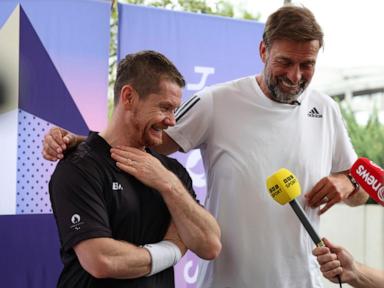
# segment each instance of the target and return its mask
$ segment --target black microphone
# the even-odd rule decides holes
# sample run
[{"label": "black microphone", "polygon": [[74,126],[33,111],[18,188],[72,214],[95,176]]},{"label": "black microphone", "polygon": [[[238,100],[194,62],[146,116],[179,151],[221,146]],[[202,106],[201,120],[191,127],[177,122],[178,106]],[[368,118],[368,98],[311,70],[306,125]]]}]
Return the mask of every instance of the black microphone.
[{"label": "black microphone", "polygon": [[302,103],[297,100],[295,100],[290,103],[288,104],[300,106],[301,104]]}]

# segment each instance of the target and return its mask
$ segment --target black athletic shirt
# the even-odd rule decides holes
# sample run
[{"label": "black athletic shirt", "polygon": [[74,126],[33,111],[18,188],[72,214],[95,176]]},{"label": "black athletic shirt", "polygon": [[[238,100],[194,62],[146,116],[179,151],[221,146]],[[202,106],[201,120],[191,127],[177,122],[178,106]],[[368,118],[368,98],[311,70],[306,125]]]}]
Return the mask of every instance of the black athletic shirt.
[{"label": "black athletic shirt", "polygon": [[[143,184],[130,175],[120,170],[110,156],[110,145],[95,132],[91,132],[87,140],[71,151],[58,164],[51,178],[49,185],[49,191],[53,210],[58,228],[61,245],[61,256],[64,267],[58,282],[58,287],[74,288],[79,287],[108,287],[167,288],[174,287],[174,281],[173,266],[150,277],[123,280],[115,279],[97,279],[93,277],[82,268],[73,249],[74,245],[86,239],[102,237],[108,237],[118,240],[122,240],[137,245],[141,245],[158,242],[162,240],[170,223],[170,214],[159,192]],[[192,181],[184,167],[174,159],[159,154],[152,151],[146,150],[161,161],[163,165],[178,176],[192,196],[196,198],[192,185]]]}]

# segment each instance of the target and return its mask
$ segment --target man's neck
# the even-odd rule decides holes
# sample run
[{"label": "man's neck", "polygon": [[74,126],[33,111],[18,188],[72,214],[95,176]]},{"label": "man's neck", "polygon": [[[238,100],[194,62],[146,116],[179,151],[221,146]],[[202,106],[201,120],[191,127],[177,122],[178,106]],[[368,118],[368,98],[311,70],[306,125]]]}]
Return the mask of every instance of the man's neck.
[{"label": "man's neck", "polygon": [[270,92],[265,83],[264,78],[262,74],[260,74],[256,76],[256,80],[258,84],[264,95],[265,96],[270,99],[273,100],[270,96]]},{"label": "man's neck", "polygon": [[122,146],[126,146],[139,148],[137,144],[134,140],[135,138],[132,134],[133,131],[127,127],[122,127],[125,125],[121,124],[116,124],[118,123],[122,123],[122,121],[113,121],[113,118],[110,123],[108,125],[106,129],[99,133],[99,136],[103,138],[111,147]]}]

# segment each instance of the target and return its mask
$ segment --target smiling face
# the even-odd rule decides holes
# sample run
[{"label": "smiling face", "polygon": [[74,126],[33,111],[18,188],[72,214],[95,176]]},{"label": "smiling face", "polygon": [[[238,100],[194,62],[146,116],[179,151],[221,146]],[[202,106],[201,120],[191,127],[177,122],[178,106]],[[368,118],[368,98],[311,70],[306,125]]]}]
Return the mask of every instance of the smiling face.
[{"label": "smiling face", "polygon": [[181,87],[174,82],[166,79],[160,81],[158,92],[149,94],[143,100],[138,96],[132,109],[131,124],[134,130],[135,139],[138,147],[150,147],[162,144],[162,131],[170,126],[174,126],[176,122],[174,114],[175,110],[180,106],[182,92]]},{"label": "smiling face", "polygon": [[319,49],[319,41],[315,40],[312,41],[300,42],[288,40],[274,40],[269,50],[262,41],[260,48],[260,55],[265,65],[262,76],[260,86],[265,95],[276,102],[285,103],[291,103],[296,100],[309,84],[314,74],[316,61]]}]

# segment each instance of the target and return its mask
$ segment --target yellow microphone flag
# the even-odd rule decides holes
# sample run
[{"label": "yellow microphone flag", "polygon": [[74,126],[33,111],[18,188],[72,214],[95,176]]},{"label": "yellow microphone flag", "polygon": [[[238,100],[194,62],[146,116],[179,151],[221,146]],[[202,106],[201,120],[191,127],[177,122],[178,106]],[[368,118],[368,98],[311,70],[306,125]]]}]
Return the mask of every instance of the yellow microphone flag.
[{"label": "yellow microphone flag", "polygon": [[301,188],[299,182],[295,176],[292,172],[285,168],[281,168],[276,172],[272,175],[267,178],[266,183],[267,188],[272,198],[280,204],[283,205],[292,201],[301,194]]}]

